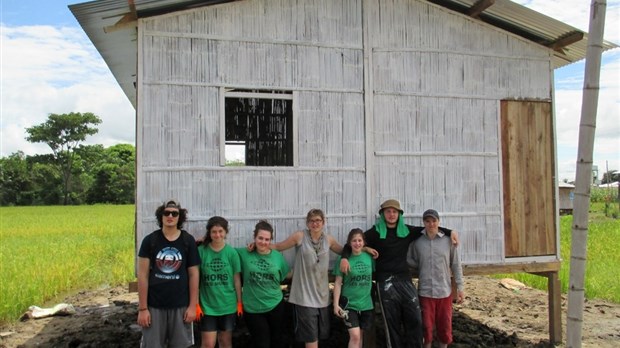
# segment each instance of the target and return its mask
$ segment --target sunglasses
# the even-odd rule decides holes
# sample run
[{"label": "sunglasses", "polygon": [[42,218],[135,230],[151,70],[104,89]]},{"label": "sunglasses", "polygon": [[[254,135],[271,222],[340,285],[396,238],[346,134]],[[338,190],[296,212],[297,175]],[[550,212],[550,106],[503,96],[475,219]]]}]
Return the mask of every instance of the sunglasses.
[{"label": "sunglasses", "polygon": [[163,214],[163,216],[168,216],[177,217],[179,216],[179,212],[177,211],[164,211]]}]

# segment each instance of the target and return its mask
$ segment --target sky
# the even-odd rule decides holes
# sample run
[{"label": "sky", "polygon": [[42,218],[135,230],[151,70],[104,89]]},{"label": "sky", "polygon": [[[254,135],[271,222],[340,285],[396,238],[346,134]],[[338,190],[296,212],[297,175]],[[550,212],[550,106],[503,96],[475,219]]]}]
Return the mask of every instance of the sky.
[{"label": "sky", "polygon": [[[45,122],[50,113],[92,112],[102,118],[98,134],[87,138],[85,144],[102,144],[106,147],[121,143],[135,144],[135,110],[116,82],[108,68],[69,10],[67,5],[86,1],[74,0],[0,0],[0,125],[1,131],[0,156],[7,156],[18,151],[31,155],[51,152],[48,145],[28,143],[25,128]],[[585,60],[555,70],[555,115],[556,119],[558,179],[571,181],[575,179]],[[594,152],[594,165],[598,166],[600,179],[606,170],[620,170],[620,48],[603,53]],[[516,2],[587,32],[589,23],[590,0],[516,0]],[[620,0],[607,0],[605,39],[620,45]]]}]

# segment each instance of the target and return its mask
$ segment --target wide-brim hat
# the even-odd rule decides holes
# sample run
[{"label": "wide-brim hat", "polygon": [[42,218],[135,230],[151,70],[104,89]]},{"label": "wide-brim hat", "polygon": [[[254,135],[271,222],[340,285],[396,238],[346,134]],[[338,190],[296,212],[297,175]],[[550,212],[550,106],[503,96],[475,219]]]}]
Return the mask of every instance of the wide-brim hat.
[{"label": "wide-brim hat", "polygon": [[393,208],[397,210],[398,210],[402,215],[403,211],[400,206],[400,202],[397,200],[393,199],[389,199],[387,200],[381,204],[379,212],[380,214],[384,209],[389,208]]}]

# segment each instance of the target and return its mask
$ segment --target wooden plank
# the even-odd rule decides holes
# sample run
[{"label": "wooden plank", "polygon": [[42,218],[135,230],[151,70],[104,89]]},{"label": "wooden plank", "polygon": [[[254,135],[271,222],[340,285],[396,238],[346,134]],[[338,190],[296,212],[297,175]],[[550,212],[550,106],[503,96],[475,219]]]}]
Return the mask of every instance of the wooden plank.
[{"label": "wooden plank", "polygon": [[[536,214],[534,221],[538,222],[539,226],[545,226],[541,233],[529,233],[528,235],[536,237],[530,250],[532,255],[544,255],[555,254],[556,249],[555,236],[555,213],[554,204],[555,200],[554,179],[554,173],[553,166],[554,160],[552,148],[552,136],[553,132],[551,118],[551,107],[549,103],[543,103],[535,102],[530,104],[529,111],[530,119],[533,118],[535,139],[530,139],[531,149],[528,161],[535,163],[530,174],[530,183],[537,183],[534,185],[529,185],[529,190],[528,194],[535,198],[535,202],[532,206]],[[536,225],[527,227],[535,231]]]},{"label": "wooden plank", "polygon": [[478,0],[474,5],[470,7],[467,13],[470,17],[477,18],[478,18],[481,13],[489,7],[492,6],[495,2],[495,0]]},{"label": "wooden plank", "polygon": [[523,273],[521,272],[529,273],[552,272],[559,272],[561,263],[558,261],[553,261],[551,262],[525,263],[503,264],[475,264],[463,265],[463,274],[467,276],[472,275],[487,275],[503,273]]},{"label": "wooden plank", "polygon": [[513,256],[518,254],[517,240],[512,240],[516,235],[512,233],[513,219],[513,207],[512,200],[514,195],[510,189],[512,186],[512,176],[509,174],[512,173],[512,166],[515,161],[512,159],[513,151],[509,151],[508,145],[511,143],[510,134],[508,133],[509,129],[513,128],[511,124],[512,118],[505,117],[508,113],[509,103],[501,102],[501,113],[502,117],[501,124],[502,167],[504,192],[503,203],[505,213],[504,216],[505,242],[505,250],[506,256]]},{"label": "wooden plank", "polygon": [[565,47],[582,40],[584,37],[584,33],[580,31],[574,31],[566,34],[547,45],[549,48],[559,52],[562,52]]}]

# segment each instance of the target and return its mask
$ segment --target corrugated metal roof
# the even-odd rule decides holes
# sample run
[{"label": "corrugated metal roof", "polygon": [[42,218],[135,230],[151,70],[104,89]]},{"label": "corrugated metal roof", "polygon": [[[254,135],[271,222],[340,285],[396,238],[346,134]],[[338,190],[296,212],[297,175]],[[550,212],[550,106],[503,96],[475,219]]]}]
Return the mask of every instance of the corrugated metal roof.
[{"label": "corrugated metal roof", "polygon": [[[135,86],[137,66],[137,34],[135,26],[130,23],[132,19],[152,16],[190,8],[232,1],[236,0],[98,0],[89,2],[69,5],[69,8],[99,52],[132,104],[136,107],[136,91]],[[559,39],[571,34],[584,35],[582,39],[569,45],[554,50],[553,65],[556,68],[578,61],[585,58],[587,47],[587,34],[576,28],[508,0],[495,0],[493,5],[487,8],[477,17],[480,20],[523,37],[529,40],[548,47]],[[466,14],[478,0],[428,0],[429,2]],[[616,48],[615,44],[605,41],[604,50]],[[123,17],[130,22],[125,26],[121,24]]]},{"label": "corrugated metal roof", "polygon": [[[583,33],[583,39],[554,51],[553,66],[558,68],[585,58],[587,47],[587,33],[555,19],[508,0],[495,0],[493,5],[484,10],[478,19],[521,36],[529,40],[545,46],[549,46],[558,39],[574,33]],[[428,1],[462,13],[467,13],[467,10],[476,4],[479,0],[430,0]],[[606,50],[618,47],[613,43],[604,40],[603,48]]]},{"label": "corrugated metal roof", "polygon": [[[70,5],[69,8],[90,39],[101,55],[124,92],[134,107],[136,107],[136,91],[135,84],[137,72],[137,30],[135,26],[130,24],[124,27],[120,25],[112,29],[125,16],[131,18],[133,10],[137,18],[146,17],[201,6],[233,1],[232,0],[97,0],[89,2]],[[132,9],[130,4],[134,4],[136,9]]]}]

